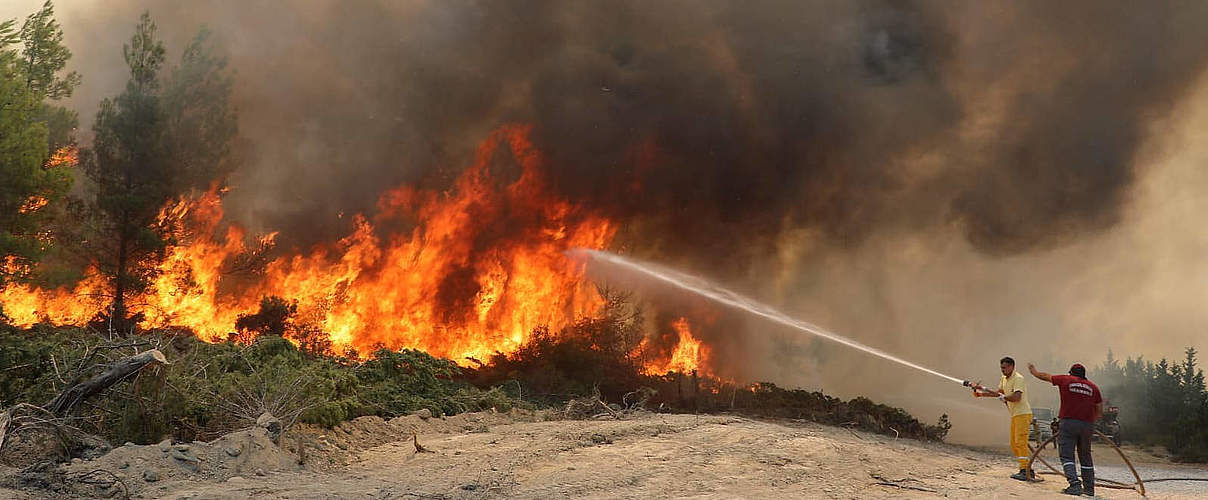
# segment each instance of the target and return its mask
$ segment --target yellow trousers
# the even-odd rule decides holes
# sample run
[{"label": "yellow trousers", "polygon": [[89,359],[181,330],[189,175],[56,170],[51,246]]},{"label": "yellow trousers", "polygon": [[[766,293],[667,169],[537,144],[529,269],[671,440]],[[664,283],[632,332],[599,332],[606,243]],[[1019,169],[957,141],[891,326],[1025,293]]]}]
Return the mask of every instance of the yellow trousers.
[{"label": "yellow trousers", "polygon": [[1030,454],[1028,443],[1029,430],[1032,419],[1032,414],[1028,413],[1012,416],[1010,426],[1010,445],[1015,458],[1018,462],[1020,469],[1024,469],[1027,465]]}]

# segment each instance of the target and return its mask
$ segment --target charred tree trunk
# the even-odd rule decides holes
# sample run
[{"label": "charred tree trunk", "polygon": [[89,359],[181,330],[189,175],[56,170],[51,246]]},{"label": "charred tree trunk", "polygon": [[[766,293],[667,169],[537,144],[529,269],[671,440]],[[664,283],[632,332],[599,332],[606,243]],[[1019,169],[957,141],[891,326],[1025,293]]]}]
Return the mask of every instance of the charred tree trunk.
[{"label": "charred tree trunk", "polygon": [[693,370],[691,374],[692,390],[692,396],[693,406],[694,412],[700,412],[699,391],[699,382],[697,370]]},{"label": "charred tree trunk", "polygon": [[119,247],[114,284],[114,301],[110,319],[112,327],[120,335],[125,337],[127,330],[127,316],[125,302],[126,286],[125,282],[128,257],[128,239],[125,234],[125,227],[123,226],[119,235]]},{"label": "charred tree trunk", "polygon": [[684,405],[684,401],[683,378],[682,374],[678,371],[675,372],[675,381],[677,392],[677,405],[682,408]]},{"label": "charred tree trunk", "polygon": [[75,384],[62,392],[46,405],[46,409],[56,416],[61,417],[69,415],[79,403],[90,397],[102,392],[113,385],[136,373],[149,364],[154,363],[167,364],[166,358],[157,348],[142,353],[119,360],[108,369],[100,374],[88,380]]}]

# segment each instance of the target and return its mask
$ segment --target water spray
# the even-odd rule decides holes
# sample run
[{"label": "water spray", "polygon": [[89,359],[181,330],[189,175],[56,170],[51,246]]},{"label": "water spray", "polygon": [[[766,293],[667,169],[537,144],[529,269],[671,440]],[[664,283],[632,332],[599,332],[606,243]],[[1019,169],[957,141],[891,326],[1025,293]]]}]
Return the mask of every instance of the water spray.
[{"label": "water spray", "polygon": [[[767,305],[746,297],[700,278],[654,264],[641,262],[603,251],[587,249],[575,249],[567,253],[583,255],[598,261],[640,273],[676,287],[725,305],[737,308],[772,321],[873,355],[962,385],[988,395],[997,393],[977,382],[962,380],[897,357],[807,322],[793,318]],[[1134,489],[1145,496],[1145,482],[1174,481],[1208,481],[1204,478],[1187,477],[1141,478],[1127,457],[1111,440],[1099,433],[1104,442],[1113,447],[1130,469],[1136,482],[1131,484],[1096,477],[1097,486],[1115,489]],[[1047,444],[1055,442],[1057,432],[1033,451],[1027,467],[1031,471],[1033,461],[1040,461],[1051,471],[1037,471],[1038,474],[1064,475],[1038,456]]]},{"label": "water spray", "polygon": [[936,371],[850,339],[816,325],[793,318],[767,305],[746,297],[700,278],[654,264],[641,262],[604,251],[587,249],[571,250],[572,254],[586,255],[594,260],[637,272],[719,303],[745,311],[772,321],[864,352],[971,388],[976,384]]}]

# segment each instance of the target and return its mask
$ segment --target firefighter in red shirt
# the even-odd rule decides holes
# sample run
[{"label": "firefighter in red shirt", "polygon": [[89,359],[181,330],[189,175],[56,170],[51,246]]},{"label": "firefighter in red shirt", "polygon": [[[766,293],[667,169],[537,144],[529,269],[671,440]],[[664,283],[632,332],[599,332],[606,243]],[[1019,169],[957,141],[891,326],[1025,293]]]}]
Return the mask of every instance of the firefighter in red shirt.
[{"label": "firefighter in red shirt", "polygon": [[[1102,414],[1102,398],[1099,388],[1092,382],[1086,378],[1086,368],[1080,364],[1074,364],[1069,371],[1069,375],[1051,375],[1037,370],[1033,364],[1029,363],[1028,367],[1031,374],[1036,378],[1047,381],[1058,387],[1061,403],[1059,415],[1060,421],[1058,444],[1060,457],[1069,486],[1062,492],[1067,494],[1094,496],[1094,469],[1091,452],[1091,438],[1094,432],[1094,424]],[[1075,466],[1075,448],[1080,466],[1082,479],[1080,484]]]}]

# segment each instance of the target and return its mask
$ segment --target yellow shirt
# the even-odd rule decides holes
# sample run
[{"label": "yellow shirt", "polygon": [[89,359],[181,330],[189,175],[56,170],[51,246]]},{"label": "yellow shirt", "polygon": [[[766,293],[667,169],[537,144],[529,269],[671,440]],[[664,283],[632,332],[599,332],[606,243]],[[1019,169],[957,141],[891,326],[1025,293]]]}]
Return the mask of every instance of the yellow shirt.
[{"label": "yellow shirt", "polygon": [[1017,369],[1010,377],[1005,376],[1001,377],[999,388],[1005,396],[1009,396],[1017,391],[1021,392],[1021,399],[1017,402],[1006,401],[1007,406],[1012,416],[1014,416],[1032,413],[1027,397],[1025,379]]}]

